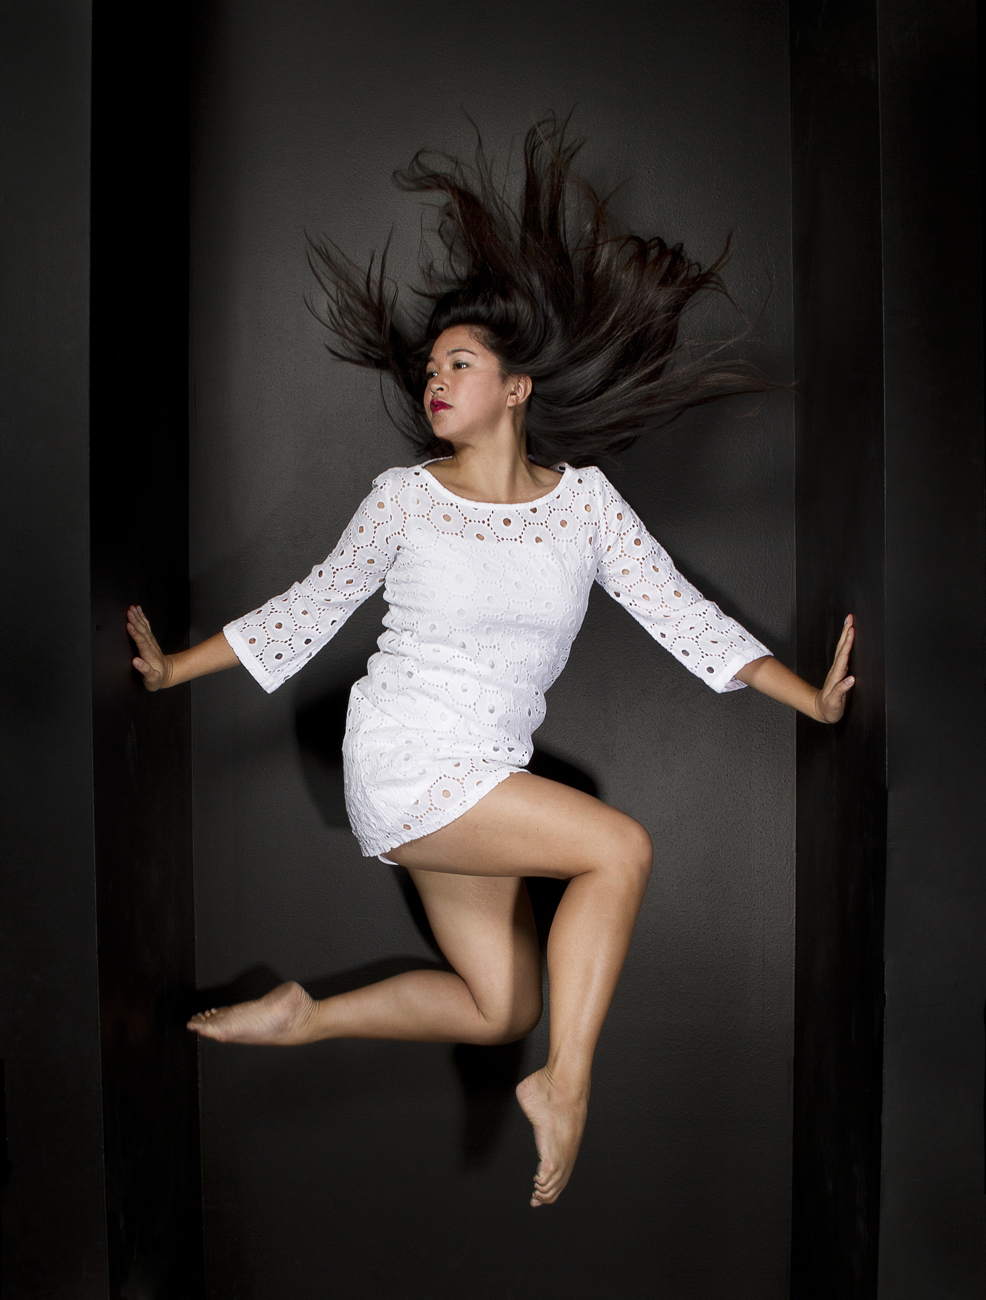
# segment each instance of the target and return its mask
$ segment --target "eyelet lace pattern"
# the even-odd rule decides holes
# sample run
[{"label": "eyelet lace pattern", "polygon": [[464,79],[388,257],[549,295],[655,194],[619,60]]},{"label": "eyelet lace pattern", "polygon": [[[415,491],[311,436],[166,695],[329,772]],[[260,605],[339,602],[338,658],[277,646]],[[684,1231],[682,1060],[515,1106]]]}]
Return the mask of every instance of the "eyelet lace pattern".
[{"label": "eyelet lace pattern", "polygon": [[334,636],[357,607],[385,582],[385,628],[365,675],[352,689],[344,745],[346,808],[365,856],[376,855],[441,828],[462,814],[506,777],[524,768],[532,755],[532,735],[545,716],[544,694],[563,669],[583,618],[594,579],[688,669],[718,692],[740,688],[734,676],[741,666],[770,652],[677,573],[670,558],[598,468],[565,469],[556,490],[532,502],[504,505],[470,501],[448,492],[423,466],[390,469],[377,478],[333,551],[306,579],[223,629],[232,649],[265,690],[273,691],[297,671]]}]

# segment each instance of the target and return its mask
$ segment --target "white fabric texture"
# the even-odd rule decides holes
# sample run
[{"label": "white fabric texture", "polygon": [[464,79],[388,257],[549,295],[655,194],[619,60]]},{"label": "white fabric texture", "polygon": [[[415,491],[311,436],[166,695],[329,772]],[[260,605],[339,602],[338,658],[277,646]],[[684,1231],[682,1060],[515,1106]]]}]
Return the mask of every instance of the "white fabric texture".
[{"label": "white fabric texture", "polygon": [[556,489],[535,501],[508,505],[471,501],[446,490],[424,466],[390,469],[379,476],[329,557],[289,590],[223,629],[239,659],[268,693],[286,681],[331,639],[357,607],[385,582],[385,628],[364,677],[352,687],[343,746],[346,802],[350,820],[365,856],[377,855],[449,824],[531,759],[532,735],[545,716],[544,693],[559,676],[583,619],[594,579],[690,671],[718,692],[742,687],[733,676],[744,664],[771,652],[690,584],[599,469],[565,467]]}]

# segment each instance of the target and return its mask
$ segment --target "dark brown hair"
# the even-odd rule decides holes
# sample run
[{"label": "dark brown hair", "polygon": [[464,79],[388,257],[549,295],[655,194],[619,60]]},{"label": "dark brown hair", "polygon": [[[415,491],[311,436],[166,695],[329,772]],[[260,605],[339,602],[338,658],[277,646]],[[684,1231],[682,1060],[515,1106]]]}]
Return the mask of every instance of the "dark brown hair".
[{"label": "dark brown hair", "polygon": [[615,230],[608,197],[601,197],[572,167],[583,142],[566,139],[566,124],[551,117],[530,128],[524,142],[524,184],[515,204],[496,183],[480,140],[473,163],[420,151],[394,181],[406,192],[438,196],[440,256],[436,260],[423,240],[419,284],[413,291],[423,310],[398,310],[398,288],[387,278],[387,248],[363,271],[331,241],[312,242],[310,260],[326,299],[318,315],[334,337],[327,350],[341,360],[391,374],[399,401],[387,411],[421,454],[448,455],[450,446],[435,438],[422,406],[426,361],[437,335],[452,325],[472,325],[507,373],[526,373],[534,382],[526,416],[529,455],[547,465],[563,459],[580,466],[628,447],[640,433],[667,425],[688,408],[728,396],[780,388],[749,361],[729,356],[728,342],[702,345],[679,339],[683,313],[703,296],[718,294],[733,302],[720,277],[730,244],[705,268],[688,258],[681,244]]}]

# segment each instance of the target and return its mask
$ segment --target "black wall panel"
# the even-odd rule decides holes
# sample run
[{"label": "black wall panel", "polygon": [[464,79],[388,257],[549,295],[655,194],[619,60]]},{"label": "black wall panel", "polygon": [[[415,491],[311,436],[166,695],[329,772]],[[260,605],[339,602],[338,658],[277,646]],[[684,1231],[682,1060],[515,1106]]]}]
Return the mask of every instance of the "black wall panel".
[{"label": "black wall panel", "polygon": [[184,645],[188,626],[188,217],[188,10],[181,4],[171,6],[166,24],[155,9],[102,0],[94,12],[92,129],[91,536],[93,622],[93,741],[106,1202],[111,1296],[193,1297],[203,1284],[196,1047],[185,1026],[194,988],[194,936],[191,845],[191,706],[187,690],[147,694],[129,660],[135,651],[125,631],[125,612],[131,600],[144,606],[166,646]]},{"label": "black wall panel", "polygon": [[0,1046],[4,1064],[7,1158],[2,1195],[2,1292],[6,1300],[95,1300],[106,1295],[94,886],[90,701],[87,423],[90,11],[85,3],[45,0],[41,3],[5,3],[0,10],[0,94],[3,108],[1,229],[3,312],[0,336],[2,463],[0,470],[0,558],[6,637],[0,692],[3,741],[0,780],[3,861],[0,888],[0,982],[4,991]]},{"label": "black wall panel", "polygon": [[937,1294],[974,1300],[986,1292],[986,1178],[983,1129],[986,979],[986,826],[984,822],[984,552],[980,177],[976,93],[976,6],[967,2],[936,5],[896,0],[880,5],[887,445],[887,694],[889,803],[886,953],[886,1024],[879,1294],[887,1300],[919,1300]]},{"label": "black wall panel", "polygon": [[[597,1060],[592,1115],[576,1177],[557,1208],[531,1216],[525,1198],[534,1158],[530,1134],[510,1095],[513,1081],[545,1050],[544,1025],[522,1049],[482,1053],[431,1046],[344,1042],[274,1053],[204,1044],[202,1055],[203,1159],[210,1292],[217,1297],[421,1297],[666,1294],[678,1297],[779,1297],[787,1293],[792,1013],[793,717],[749,691],[717,698],[681,670],[603,595],[591,610],[538,738],[545,760],[641,819],[655,835],[658,868]],[[734,230],[737,250],[728,280],[747,309],[765,307],[754,350],[776,375],[791,376],[787,8],[781,3],[630,4],[614,22],[576,20],[567,4],[511,5],[451,15],[386,4],[366,14],[307,0],[271,7],[250,1],[205,10],[193,169],[191,558],[195,638],[290,584],[330,549],[376,470],[412,459],[381,413],[376,379],[330,362],[303,299],[311,290],[303,232],[326,232],[361,259],[395,227],[395,275],[416,256],[419,212],[389,181],[421,145],[470,150],[466,109],[499,154],[541,113],[578,104],[575,125],[590,137],[583,167],[602,187],[630,178],[618,201],[630,220],[659,229],[707,259]],[[346,692],[372,650],[382,608],[373,600],[300,677],[269,698],[241,671],[194,685],[195,836],[199,982],[209,1003],[295,976],[318,991],[434,957],[393,872],[360,856],[344,820],[338,750]],[[711,408],[631,452],[610,472],[687,573],[790,661],[793,643],[792,416],[784,395],[753,417]]]},{"label": "black wall panel", "polygon": [[[887,0],[878,4],[791,4],[796,357],[805,397],[798,407],[798,667],[810,677],[822,668],[821,632],[848,607],[857,615],[856,689],[842,737],[799,726],[794,1195],[792,1293],[796,1297],[980,1295],[986,1282],[983,1183],[983,1005],[986,989],[983,863],[983,463],[980,245],[974,6]],[[882,971],[886,898],[886,979]]]},{"label": "black wall panel", "polygon": [[852,668],[857,680],[843,723],[828,730],[798,719],[797,934],[792,1294],[797,1297],[870,1296],[875,1292],[879,1201],[882,1016],[882,930],[886,843],[886,791],[884,701],[884,541],[880,124],[876,5],[855,0],[809,0],[791,5],[793,184],[796,370],[800,391],[797,409],[797,546],[798,672],[812,682],[823,679],[845,614],[853,612],[857,629]]}]

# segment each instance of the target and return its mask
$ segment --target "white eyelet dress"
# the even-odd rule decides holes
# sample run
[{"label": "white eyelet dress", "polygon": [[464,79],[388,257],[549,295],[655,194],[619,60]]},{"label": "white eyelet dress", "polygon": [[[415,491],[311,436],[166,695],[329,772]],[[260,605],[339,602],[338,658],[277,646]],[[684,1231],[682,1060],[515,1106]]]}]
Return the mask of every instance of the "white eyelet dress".
[{"label": "white eyelet dress", "polygon": [[508,776],[524,769],[532,755],[532,735],[545,716],[544,694],[564,668],[595,579],[688,669],[719,693],[742,686],[733,676],[744,664],[771,652],[679,575],[671,560],[598,468],[565,467],[556,489],[535,501],[507,505],[470,501],[446,490],[424,466],[390,469],[379,476],[331,554],[306,579],[223,629],[233,651],[265,690],[270,693],[305,665],[337,632],[357,607],[385,582],[384,630],[365,676],[352,687],[343,748],[347,810],[364,855],[377,855],[450,824]]}]

